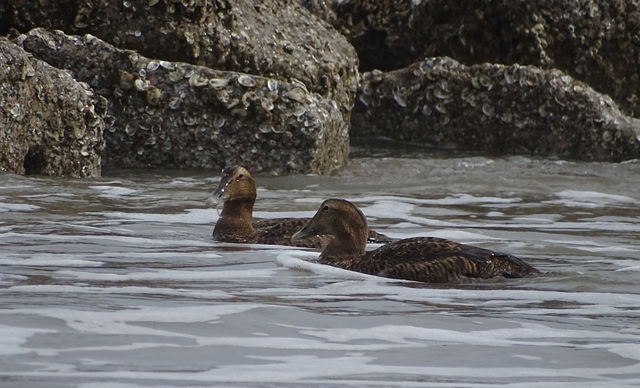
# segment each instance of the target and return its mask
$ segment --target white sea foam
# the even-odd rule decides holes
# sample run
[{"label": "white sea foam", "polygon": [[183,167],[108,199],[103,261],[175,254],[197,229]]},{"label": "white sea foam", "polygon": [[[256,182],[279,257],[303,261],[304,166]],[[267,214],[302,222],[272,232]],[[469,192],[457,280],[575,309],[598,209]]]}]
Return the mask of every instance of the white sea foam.
[{"label": "white sea foam", "polygon": [[[422,359],[424,365],[395,365],[376,362],[376,357],[357,353],[341,356],[320,357],[315,355],[269,356],[250,356],[256,362],[241,364],[224,364],[200,371],[111,371],[90,371],[62,370],[20,373],[24,376],[54,377],[64,372],[65,376],[76,379],[121,379],[145,381],[152,383],[156,381],[175,382],[176,386],[183,386],[185,382],[198,383],[256,383],[260,385],[273,383],[327,386],[327,381],[336,386],[365,386],[378,387],[389,386],[412,387],[425,386],[424,378],[437,380],[436,384],[427,385],[439,387],[456,387],[460,386],[485,387],[491,382],[507,387],[555,387],[559,386],[572,388],[602,386],[603,381],[607,384],[615,384],[617,376],[623,377],[637,375],[637,366],[617,367],[576,367],[557,370],[547,368],[503,366],[493,367],[443,366],[434,366]],[[639,380],[632,377],[627,382],[633,386],[633,382]]]},{"label": "white sea foam", "polygon": [[0,257],[0,265],[15,265],[26,266],[49,267],[63,266],[64,267],[96,267],[104,264],[100,261],[86,260],[87,254],[64,254],[38,253],[36,254],[8,254]]},{"label": "white sea foam", "polygon": [[448,229],[435,229],[419,233],[404,233],[400,232],[394,228],[393,230],[388,232],[387,231],[383,232],[390,237],[400,239],[415,237],[434,237],[452,240],[458,242],[482,241],[495,240],[500,240],[497,238],[480,233]]},{"label": "white sea foam", "polygon": [[380,200],[369,206],[362,206],[361,209],[367,217],[388,218],[399,218],[408,219],[416,206],[415,204],[397,201]]},{"label": "white sea foam", "polygon": [[[340,293],[344,295],[383,295],[387,299],[402,301],[429,301],[433,303],[442,303],[450,305],[476,305],[480,303],[485,306],[500,306],[516,304],[551,302],[566,302],[567,306],[550,309],[529,308],[519,313],[526,314],[561,314],[569,311],[573,314],[586,316],[597,311],[615,313],[621,313],[620,309],[631,308],[640,305],[640,294],[601,293],[587,292],[566,292],[535,290],[505,289],[490,290],[480,289],[469,290],[450,288],[417,288],[397,286],[406,281],[401,281],[359,274],[307,261],[310,255],[302,255],[298,252],[290,251],[278,255],[277,262],[285,267],[308,270],[323,276],[332,277],[345,273],[341,277],[344,281],[309,290],[291,290],[291,294],[298,298],[305,296],[313,298]],[[268,291],[280,294],[288,294],[288,290],[275,288]],[[376,281],[358,282],[351,279],[368,279]]]},{"label": "white sea foam", "polygon": [[640,342],[638,342],[638,338],[636,338],[634,343],[609,343],[605,345],[607,349],[611,352],[619,355],[622,357],[629,359],[640,361]]},{"label": "white sea foam", "polygon": [[51,333],[55,331],[48,329],[28,328],[18,327],[2,324],[0,324],[0,331],[3,335],[0,335],[0,355],[5,355],[5,356],[22,354],[31,352],[31,349],[24,347],[24,345],[30,337],[37,333]]},{"label": "white sea foam", "polygon": [[171,180],[168,184],[172,186],[179,187],[192,187],[201,185],[203,183],[201,179],[199,179],[188,177],[182,177],[178,178],[175,178]]},{"label": "white sea foam", "polygon": [[171,214],[163,213],[150,213],[128,212],[86,212],[90,215],[101,215],[105,217],[111,218],[124,221],[144,221],[170,223],[201,224],[209,224],[213,225],[217,220],[218,216],[217,212],[211,209],[185,209],[185,213],[175,213]]},{"label": "white sea foam", "polygon": [[[455,330],[421,327],[406,325],[390,325],[374,326],[367,328],[346,328],[312,329],[302,330],[302,334],[321,338],[330,342],[355,342],[378,341],[406,345],[421,346],[426,342],[437,343],[497,347],[508,347],[518,345],[545,346],[570,346],[582,339],[603,339],[603,334],[596,331],[586,330],[562,329],[534,323],[524,323],[512,328],[490,328],[465,332]],[[639,335],[607,333],[606,338],[610,341],[634,341],[640,339]],[[640,361],[640,352],[626,351],[625,356]]]},{"label": "white sea foam", "polygon": [[148,281],[152,280],[183,281],[211,281],[223,279],[238,278],[244,279],[255,278],[265,278],[273,275],[275,269],[231,270],[210,270],[206,271],[196,270],[183,270],[158,269],[151,271],[128,271],[125,273],[114,273],[62,270],[56,271],[56,274],[62,277],[67,277],[85,280],[118,282],[129,281]]},{"label": "white sea foam", "polygon": [[39,206],[27,204],[9,203],[4,202],[0,202],[0,212],[31,212],[40,209],[41,207]]},{"label": "white sea foam", "polygon": [[265,218],[312,218],[316,211],[279,211],[275,212],[271,211],[253,211],[253,217],[257,220]]},{"label": "white sea foam", "polygon": [[498,223],[476,222],[467,220],[454,224],[448,221],[441,221],[423,217],[412,216],[407,218],[411,223],[423,227],[454,228],[479,228],[494,229],[496,228],[510,230],[534,229],[546,231],[547,230],[553,231],[576,230],[601,231],[640,232],[640,224],[632,223],[596,221],[572,222],[560,222],[546,223],[534,222],[530,223],[512,222],[509,220],[504,223]]},{"label": "white sea foam", "polygon": [[419,224],[407,222],[400,222],[389,226],[394,229],[411,228],[417,228],[422,226]]},{"label": "white sea foam", "polygon": [[305,257],[309,259],[315,259],[319,255],[316,253],[308,253],[296,251],[286,251],[276,257],[277,264],[290,269],[308,271],[332,277],[343,279],[360,279],[373,278],[373,276],[346,270],[326,265],[311,261],[301,259],[298,257]]},{"label": "white sea foam", "polygon": [[131,195],[138,192],[138,190],[128,188],[119,186],[103,185],[97,185],[93,186],[90,186],[90,188],[99,192],[99,196],[112,199]]},{"label": "white sea foam", "polygon": [[602,252],[615,253],[636,252],[639,248],[636,246],[626,246],[606,244],[596,241],[586,239],[582,240],[568,239],[556,240],[558,239],[544,239],[544,242],[551,244],[555,244],[588,252]]},{"label": "white sea foam", "polygon": [[595,208],[609,206],[613,204],[637,204],[638,200],[627,196],[614,194],[589,191],[566,190],[555,193],[560,199],[556,200],[544,201],[548,204],[557,204],[569,207],[574,207]]},{"label": "white sea foam", "polygon": [[640,263],[635,262],[638,264],[628,265],[623,267],[616,270],[617,271],[623,272],[624,271],[640,271]]},{"label": "white sea foam", "polygon": [[509,220],[512,222],[516,222],[518,223],[531,225],[536,224],[551,224],[556,221],[553,219],[558,217],[543,217],[535,215],[528,215],[530,216],[522,217],[514,217]]},{"label": "white sea foam", "polygon": [[96,294],[119,295],[158,296],[185,297],[200,299],[224,299],[232,297],[229,293],[219,290],[195,289],[154,287],[134,286],[123,286],[117,285],[109,287],[93,287],[85,285],[78,286],[74,285],[44,285],[17,285],[5,288],[0,288],[0,294],[13,292],[43,294]]},{"label": "white sea foam", "polygon": [[[0,285],[4,286],[14,284],[15,282],[19,282],[23,281],[27,279],[27,276],[23,275],[13,274],[0,273]],[[0,290],[2,289],[1,287]]]},{"label": "white sea foam", "polygon": [[80,310],[69,308],[20,308],[12,310],[12,314],[29,314],[37,316],[57,318],[64,321],[69,327],[82,332],[105,334],[125,334],[164,335],[194,337],[173,331],[150,328],[138,324],[151,322],[162,323],[182,323],[215,322],[225,315],[238,314],[253,309],[266,306],[258,304],[237,302],[239,303],[210,304],[194,306],[153,307],[132,305],[116,311],[102,311]]},{"label": "white sea foam", "polygon": [[[475,196],[461,193],[452,195],[438,199],[426,199],[388,195],[380,196],[363,196],[351,198],[351,197],[344,198],[356,204],[361,204],[383,202],[401,204],[399,203],[418,205],[457,205],[503,203],[515,203],[522,200],[519,198],[506,198],[487,196]],[[308,203],[318,203],[318,207],[325,198],[313,197],[297,198],[295,202]]]},{"label": "white sea foam", "polygon": [[46,235],[25,233],[7,232],[9,233],[0,233],[0,242],[2,239],[21,238],[28,239],[31,243],[52,242],[65,242],[73,244],[87,244],[106,245],[111,244],[122,247],[130,246],[139,247],[145,247],[148,249],[164,247],[172,247],[172,248],[184,246],[195,247],[212,247],[215,243],[211,241],[187,239],[163,238],[153,238],[137,237],[121,235],[108,235],[104,234],[98,235],[70,235],[62,235],[50,234]]}]

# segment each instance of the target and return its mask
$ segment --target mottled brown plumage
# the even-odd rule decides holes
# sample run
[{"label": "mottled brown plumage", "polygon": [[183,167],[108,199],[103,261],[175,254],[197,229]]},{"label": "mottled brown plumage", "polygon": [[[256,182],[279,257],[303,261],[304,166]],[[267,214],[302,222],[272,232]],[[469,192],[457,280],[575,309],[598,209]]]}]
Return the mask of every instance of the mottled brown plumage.
[{"label": "mottled brown plumage", "polygon": [[[308,222],[311,218],[286,218],[264,219],[256,221],[252,221],[252,212],[256,197],[256,184],[254,179],[246,169],[240,166],[232,166],[224,169],[220,183],[213,193],[214,200],[223,200],[223,209],[213,231],[213,238],[219,241],[239,243],[253,243],[277,245],[291,245],[321,249],[333,238],[329,235],[313,236],[300,240],[292,241],[291,236]],[[372,238],[376,239],[371,242],[387,242],[392,240],[371,230]]]},{"label": "mottled brown plumage", "polygon": [[426,282],[452,282],[465,278],[518,277],[539,272],[524,261],[514,256],[439,238],[427,237],[419,237],[400,240],[390,243],[370,252],[365,252],[367,226],[365,217],[357,207],[346,200],[330,199],[324,201],[316,214],[306,226],[295,234],[293,238],[304,238],[317,234],[332,234],[335,238],[324,248],[318,262],[345,269],[385,277]]}]

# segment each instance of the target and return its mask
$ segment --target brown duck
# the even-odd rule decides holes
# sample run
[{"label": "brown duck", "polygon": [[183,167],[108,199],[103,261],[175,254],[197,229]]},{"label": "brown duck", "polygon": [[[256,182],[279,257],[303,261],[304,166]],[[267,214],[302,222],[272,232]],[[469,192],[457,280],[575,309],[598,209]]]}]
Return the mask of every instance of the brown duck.
[{"label": "brown duck", "polygon": [[334,237],[323,250],[319,258],[320,263],[358,272],[385,277],[426,282],[451,282],[466,278],[489,278],[500,276],[511,278],[537,273],[536,269],[517,257],[473,246],[461,244],[444,239],[431,237],[420,237],[404,239],[389,243],[375,250],[366,252],[365,247],[367,239],[367,225],[365,216],[355,205],[343,199],[329,199],[324,201],[315,215],[303,228],[293,235],[293,239],[300,239],[319,234],[330,234]]},{"label": "brown duck", "polygon": [[[291,245],[321,249],[333,238],[329,235],[313,236],[303,239],[292,241],[291,236],[308,222],[310,218],[281,218],[253,221],[252,216],[253,207],[256,199],[256,183],[249,171],[240,166],[233,166],[223,169],[221,181],[213,193],[213,200],[223,200],[223,209],[213,231],[213,236],[215,240],[226,242],[241,243],[252,243],[282,245]],[[388,242],[392,240],[371,230],[371,242]]]}]

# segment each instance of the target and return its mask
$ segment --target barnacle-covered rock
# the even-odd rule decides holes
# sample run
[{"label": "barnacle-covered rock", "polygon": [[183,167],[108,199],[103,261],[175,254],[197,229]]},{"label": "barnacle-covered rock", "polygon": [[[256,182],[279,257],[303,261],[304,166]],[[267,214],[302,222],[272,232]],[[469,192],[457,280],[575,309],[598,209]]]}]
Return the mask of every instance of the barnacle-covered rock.
[{"label": "barnacle-covered rock", "polygon": [[103,146],[103,117],[106,112],[106,101],[101,97],[95,97],[87,84],[77,82],[65,71],[54,68],[42,61],[33,58],[19,46],[5,38],[0,38],[0,171],[8,171],[21,174],[37,174],[80,177],[100,176],[100,163]]},{"label": "barnacle-covered rock", "polygon": [[484,64],[465,66],[447,57],[431,57],[402,69],[386,73],[374,71],[363,74],[361,92],[352,116],[352,136],[383,136],[402,141],[412,142],[438,148],[453,148],[503,154],[526,153],[582,160],[620,161],[640,157],[640,120],[624,116],[608,96],[600,94],[585,84],[558,70],[544,70],[533,66]]},{"label": "barnacle-covered rock", "polygon": [[56,28],[71,34],[92,34],[118,47],[134,50],[145,56],[202,65],[213,68],[283,79],[297,79],[304,83],[308,90],[333,99],[337,102],[343,114],[347,116],[352,106],[357,86],[357,59],[355,51],[344,37],[296,2],[281,0],[137,0],[99,1],[45,0],[31,1],[17,0],[4,3],[5,11],[0,13],[0,30],[12,27],[24,33],[35,27]]},{"label": "barnacle-covered rock", "polygon": [[319,16],[324,17],[349,39],[356,49],[360,58],[361,70],[368,71],[375,68],[385,70],[399,69],[425,57],[436,56],[449,56],[465,64],[493,63],[534,65],[543,68],[557,68],[611,96],[625,113],[636,117],[640,116],[640,15],[640,1],[591,0],[587,1],[563,0],[422,0],[362,0],[323,2],[312,0],[297,0]]},{"label": "barnacle-covered rock", "polygon": [[153,60],[132,51],[119,49],[91,35],[77,37],[42,29],[34,29],[21,38],[23,46],[34,55],[57,67],[70,70],[78,80],[84,81],[110,102],[105,138],[106,142],[104,161],[105,167],[193,167],[218,169],[230,164],[241,164],[254,171],[265,171],[278,174],[293,172],[325,173],[345,163],[348,153],[348,124],[334,101],[306,91],[299,84],[236,72],[213,70],[209,68],[185,63]]}]

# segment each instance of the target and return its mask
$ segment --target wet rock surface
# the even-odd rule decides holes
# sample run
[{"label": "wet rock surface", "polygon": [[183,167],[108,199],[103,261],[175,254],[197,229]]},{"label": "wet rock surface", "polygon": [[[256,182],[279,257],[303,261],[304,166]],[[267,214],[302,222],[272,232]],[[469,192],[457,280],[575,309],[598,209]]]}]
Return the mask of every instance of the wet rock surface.
[{"label": "wet rock surface", "polygon": [[231,162],[242,164],[253,171],[265,171],[278,174],[297,172],[325,173],[345,162],[348,154],[348,125],[334,101],[308,91],[302,82],[289,82],[241,73],[215,70],[185,63],[150,59],[130,50],[119,49],[91,35],[80,37],[35,28],[21,39],[23,46],[35,56],[57,67],[70,70],[77,79],[88,83],[96,92],[109,100],[110,106],[106,117],[104,166],[109,167],[189,167],[222,168]]},{"label": "wet rock surface", "polygon": [[61,175],[76,177],[92,177],[100,175],[101,154],[104,143],[102,133],[104,125],[103,118],[106,112],[106,101],[99,96],[95,96],[87,84],[78,82],[67,72],[53,67],[42,61],[33,58],[20,47],[7,39],[0,37],[0,170],[23,174]]},{"label": "wet rock surface", "polygon": [[364,74],[359,99],[353,113],[352,134],[358,136],[383,136],[398,140],[419,143],[429,147],[474,150],[499,154],[526,154],[549,155],[572,159],[620,161],[640,157],[640,121],[623,115],[611,99],[596,92],[585,84],[558,70],[544,70],[532,66],[483,64],[467,66],[445,56],[417,62],[400,70],[389,72],[373,71]]},{"label": "wet rock surface", "polygon": [[283,0],[129,0],[105,2],[65,0],[40,0],[36,2],[21,1],[5,3],[5,11],[0,18],[4,25],[16,28],[22,32],[38,27],[63,30],[68,34],[92,34],[120,48],[132,49],[145,56],[170,61],[182,61],[222,70],[236,71],[285,80],[298,79],[309,90],[335,100],[346,118],[351,108],[357,86],[357,57],[353,48],[342,35],[297,3]]},{"label": "wet rock surface", "polygon": [[323,2],[316,0],[299,0],[303,5],[332,24],[351,41],[357,49],[363,71],[378,69],[386,71],[402,68],[425,57],[449,56],[465,64],[491,63],[533,65],[548,69],[557,68],[590,85],[596,90],[611,96],[623,112],[634,117],[640,116],[640,33],[640,3],[631,1],[594,0],[588,1],[556,0],[510,0],[488,1],[480,0],[460,1],[438,0],[362,0],[335,2]]},{"label": "wet rock surface", "polygon": [[[22,33],[19,43],[36,57],[70,73],[91,94],[106,98],[104,165],[111,167],[200,167],[217,169],[229,164],[243,164],[255,172],[290,173],[326,173],[347,162],[349,126],[357,137],[383,136],[441,148],[456,148],[494,153],[554,155],[574,159],[614,161],[637,157],[637,117],[640,113],[640,34],[640,5],[630,1],[517,0],[513,1],[378,0],[323,1],[319,0],[127,0],[108,2],[64,0],[0,1],[0,34]],[[46,171],[36,147],[12,151],[11,171]],[[45,120],[54,111],[36,104],[30,113]],[[23,121],[3,112],[16,128]],[[21,85],[3,85],[4,90],[21,90]],[[11,112],[8,100],[0,103],[5,112]],[[34,138],[23,125],[22,138]],[[62,171],[53,163],[48,174]],[[358,63],[365,72],[359,81]],[[85,152],[86,143],[73,152]],[[9,83],[23,82],[10,77]]]}]

